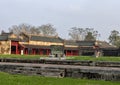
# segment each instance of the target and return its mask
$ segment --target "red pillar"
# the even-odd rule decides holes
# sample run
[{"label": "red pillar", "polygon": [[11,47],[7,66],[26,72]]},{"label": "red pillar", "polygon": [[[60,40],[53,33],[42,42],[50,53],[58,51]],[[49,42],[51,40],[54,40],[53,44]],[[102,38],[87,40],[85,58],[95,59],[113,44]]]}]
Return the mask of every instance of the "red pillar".
[{"label": "red pillar", "polygon": [[34,56],[36,53],[36,49],[32,49],[34,50]]},{"label": "red pillar", "polygon": [[32,55],[34,55],[34,49],[32,49]]},{"label": "red pillar", "polygon": [[76,56],[80,55],[79,54],[79,51],[77,50]]},{"label": "red pillar", "polygon": [[73,51],[75,52],[74,54],[76,57],[77,53],[77,50]]},{"label": "red pillar", "polygon": [[16,45],[16,54],[18,54],[18,45]]},{"label": "red pillar", "polygon": [[49,54],[48,51],[48,49],[46,49],[47,51],[47,56]]},{"label": "red pillar", "polygon": [[68,54],[67,53],[67,49],[66,52],[66,57]]},{"label": "red pillar", "polygon": [[28,49],[26,47],[25,52],[25,54],[28,54]]},{"label": "red pillar", "polygon": [[46,49],[46,55],[48,55],[48,49]]},{"label": "red pillar", "polygon": [[73,56],[77,55],[76,54],[76,50],[73,51]]},{"label": "red pillar", "polygon": [[48,56],[50,54],[50,50],[48,48]]},{"label": "red pillar", "polygon": [[40,56],[42,54],[41,51],[41,49],[39,49],[40,51]]},{"label": "red pillar", "polygon": [[36,50],[34,48],[34,56],[36,54]]},{"label": "red pillar", "polygon": [[28,54],[28,49],[26,49],[26,54]]},{"label": "red pillar", "polygon": [[40,49],[40,55],[43,55],[43,51],[44,50]]},{"label": "red pillar", "polygon": [[73,56],[73,51],[71,49],[71,56]]},{"label": "red pillar", "polygon": [[41,56],[41,49],[39,49],[39,53]]}]

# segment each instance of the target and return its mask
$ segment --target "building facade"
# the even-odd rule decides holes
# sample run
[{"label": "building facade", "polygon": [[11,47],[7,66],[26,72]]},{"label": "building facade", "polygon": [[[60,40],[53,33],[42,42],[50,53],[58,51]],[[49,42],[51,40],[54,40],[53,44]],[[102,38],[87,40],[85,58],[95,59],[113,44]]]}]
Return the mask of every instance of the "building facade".
[{"label": "building facade", "polygon": [[72,56],[87,55],[96,55],[94,54],[99,53],[99,55],[107,56],[112,55],[118,55],[118,48],[115,47],[106,42],[100,41],[79,41],[65,40],[57,36],[50,36],[34,35],[30,35],[23,33],[22,33],[18,36],[12,33],[2,33],[0,36],[0,54],[17,54],[34,55],[48,55],[50,54],[55,52],[53,51],[61,52],[67,56]]}]

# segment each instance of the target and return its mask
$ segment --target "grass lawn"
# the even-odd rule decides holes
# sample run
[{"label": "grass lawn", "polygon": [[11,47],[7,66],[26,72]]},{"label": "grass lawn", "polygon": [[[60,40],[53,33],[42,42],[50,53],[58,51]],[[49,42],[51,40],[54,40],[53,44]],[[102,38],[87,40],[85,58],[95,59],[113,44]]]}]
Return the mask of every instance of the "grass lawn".
[{"label": "grass lawn", "polygon": [[68,60],[84,60],[97,61],[115,61],[120,62],[120,57],[113,57],[115,56],[111,57],[107,56],[106,57],[102,57],[102,56],[98,58],[96,58],[92,56],[76,56],[72,57],[68,57]]},{"label": "grass lawn", "polygon": [[[96,58],[92,56],[70,56],[66,58],[68,59],[66,60],[86,60],[90,61],[88,60],[93,61],[115,61],[120,62],[120,57],[114,57],[116,56],[110,57],[109,56]],[[41,57],[45,57],[44,58],[48,56],[42,55],[0,55],[0,58],[12,58],[25,59],[40,59]]]},{"label": "grass lawn", "polygon": [[0,58],[12,58],[25,59],[40,59],[40,57],[46,57],[46,55],[41,56],[43,55],[15,55],[11,54],[13,55],[0,55]]},{"label": "grass lawn", "polygon": [[17,75],[13,75],[1,72],[0,73],[0,85],[120,85],[120,82],[116,81],[108,81],[94,80],[80,79],[66,78],[55,78],[51,77],[53,78],[47,77],[33,76],[29,76]]}]

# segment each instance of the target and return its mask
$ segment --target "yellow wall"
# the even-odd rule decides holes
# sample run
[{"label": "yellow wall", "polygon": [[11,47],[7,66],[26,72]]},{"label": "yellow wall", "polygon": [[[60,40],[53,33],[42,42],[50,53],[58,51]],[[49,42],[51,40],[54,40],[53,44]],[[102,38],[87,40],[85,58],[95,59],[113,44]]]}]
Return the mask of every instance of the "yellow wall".
[{"label": "yellow wall", "polygon": [[76,48],[80,46],[70,45],[65,45],[65,47],[75,47],[73,48],[77,47]]},{"label": "yellow wall", "polygon": [[0,41],[0,54],[11,54],[11,41]]},{"label": "yellow wall", "polygon": [[20,42],[18,43],[23,44],[36,45],[45,46],[58,45],[63,45],[63,43],[50,42],[37,41],[30,41],[28,42]]},{"label": "yellow wall", "polygon": [[18,37],[14,34],[12,34],[8,37],[11,38],[16,38]]}]

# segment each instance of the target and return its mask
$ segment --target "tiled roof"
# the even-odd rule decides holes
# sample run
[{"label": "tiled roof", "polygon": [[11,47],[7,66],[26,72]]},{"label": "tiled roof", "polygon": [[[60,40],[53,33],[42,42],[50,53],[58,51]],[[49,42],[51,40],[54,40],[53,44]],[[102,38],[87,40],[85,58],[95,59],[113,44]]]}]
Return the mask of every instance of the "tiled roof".
[{"label": "tiled roof", "polygon": [[79,46],[94,46],[95,41],[78,41],[77,44],[78,42]]},{"label": "tiled roof", "polygon": [[70,45],[83,46],[94,46],[95,41],[75,41],[69,40],[65,40],[65,45]]},{"label": "tiled roof", "polygon": [[3,41],[8,39],[8,36],[4,35],[0,35],[0,41]]},{"label": "tiled roof", "polygon": [[20,40],[19,38],[9,38],[9,40],[17,41],[21,41]]},{"label": "tiled roof", "polygon": [[1,34],[1,35],[8,36],[14,33],[11,32],[9,33],[4,33],[6,32],[2,33]]},{"label": "tiled roof", "polygon": [[76,41],[70,40],[65,40],[64,43],[66,45],[73,45],[78,46],[78,43]]},{"label": "tiled roof", "polygon": [[62,43],[63,41],[61,38],[57,37],[53,37],[41,36],[31,36],[30,40],[36,41],[40,41],[51,42],[57,42]]},{"label": "tiled roof", "polygon": [[19,38],[12,38],[8,37],[13,33],[2,33],[0,36],[0,41],[8,40],[12,40],[19,41]]},{"label": "tiled roof", "polygon": [[78,50],[80,48],[76,47],[64,47],[64,50]]},{"label": "tiled roof", "polygon": [[[50,42],[63,43],[66,45],[74,46],[82,47],[86,47],[84,46],[89,47],[91,47],[95,45],[95,42],[97,42],[99,47],[102,49],[115,49],[118,48],[114,46],[109,44],[110,43],[108,43],[104,41],[78,41],[68,40],[64,40],[59,37],[53,36],[43,36],[37,35],[39,36],[35,35],[32,35],[28,36],[27,34],[27,37],[29,40],[36,41]],[[0,41],[11,40],[19,41],[21,39],[19,38],[12,38],[8,37],[12,34],[10,33],[4,33],[0,35]],[[33,46],[32,46],[30,47],[35,47]],[[78,47],[74,48],[76,49]],[[72,46],[71,48],[73,48]]]},{"label": "tiled roof", "polygon": [[117,48],[115,46],[111,45],[108,43],[104,41],[98,41],[98,46],[101,48]]}]

